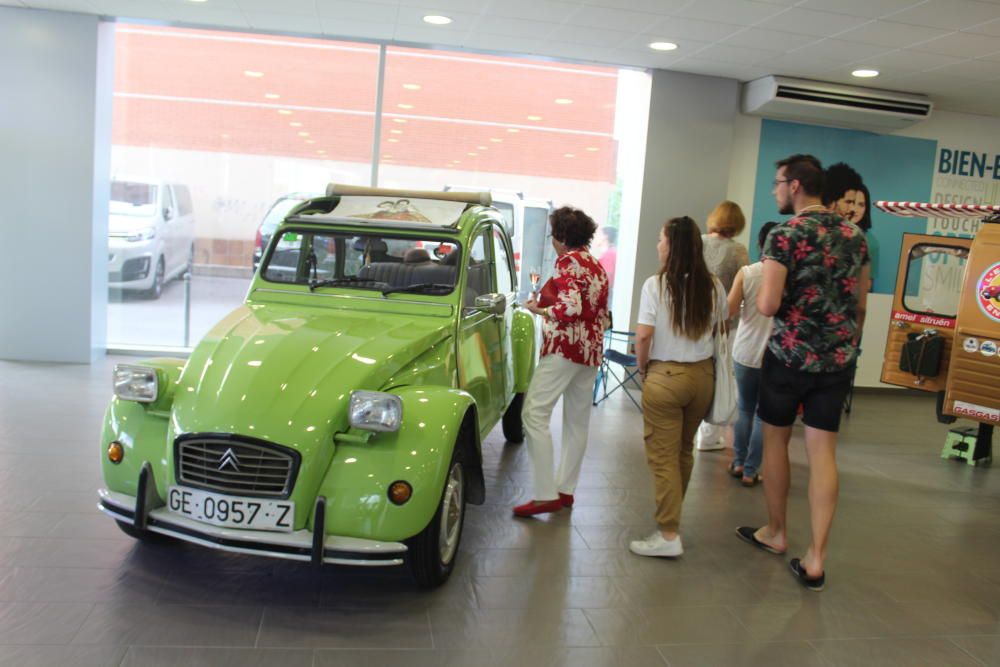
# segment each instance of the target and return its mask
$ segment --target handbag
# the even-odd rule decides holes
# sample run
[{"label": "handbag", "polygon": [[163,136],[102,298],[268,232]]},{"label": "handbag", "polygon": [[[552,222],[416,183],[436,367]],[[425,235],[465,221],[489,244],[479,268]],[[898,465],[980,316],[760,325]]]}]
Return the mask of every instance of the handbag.
[{"label": "handbag", "polygon": [[708,412],[704,420],[711,424],[722,426],[728,426],[735,423],[738,415],[737,406],[737,387],[727,333],[724,329],[724,323],[720,323],[713,337],[714,349],[713,357],[715,366],[714,393]]},{"label": "handbag", "polygon": [[538,294],[537,303],[539,307],[544,308],[555,305],[557,303],[558,297],[556,286],[552,278],[550,278],[542,287]]},{"label": "handbag", "polygon": [[903,344],[899,361],[899,367],[901,371],[911,373],[917,377],[917,382],[921,383],[924,378],[933,378],[939,376],[944,344],[944,338],[934,330],[930,329],[920,333],[908,333],[908,340]]}]

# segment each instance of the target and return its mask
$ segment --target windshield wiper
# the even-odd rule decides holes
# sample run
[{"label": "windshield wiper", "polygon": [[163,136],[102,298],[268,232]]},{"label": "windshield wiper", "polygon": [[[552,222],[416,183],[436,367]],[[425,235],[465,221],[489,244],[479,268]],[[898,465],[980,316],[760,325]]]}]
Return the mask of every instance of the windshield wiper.
[{"label": "windshield wiper", "polygon": [[437,291],[450,292],[455,285],[439,283],[419,283],[406,286],[389,287],[381,291],[384,296],[394,293],[411,292]]},{"label": "windshield wiper", "polygon": [[373,287],[388,286],[384,282],[367,279],[362,279],[355,276],[345,276],[347,277],[319,280],[312,280],[308,283],[311,292],[320,287],[325,287],[345,285],[370,284]]}]

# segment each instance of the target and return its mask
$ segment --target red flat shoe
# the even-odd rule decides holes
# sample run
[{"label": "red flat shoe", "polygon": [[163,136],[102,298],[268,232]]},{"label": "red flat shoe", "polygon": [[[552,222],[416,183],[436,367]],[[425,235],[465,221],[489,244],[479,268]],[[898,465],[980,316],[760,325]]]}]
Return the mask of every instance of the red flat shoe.
[{"label": "red flat shoe", "polygon": [[529,517],[541,514],[559,511],[563,506],[562,501],[558,499],[543,501],[531,501],[513,508],[514,515],[520,517]]},{"label": "red flat shoe", "polygon": [[571,494],[567,494],[559,493],[559,499],[563,507],[568,508],[572,508],[574,503],[574,496]]}]

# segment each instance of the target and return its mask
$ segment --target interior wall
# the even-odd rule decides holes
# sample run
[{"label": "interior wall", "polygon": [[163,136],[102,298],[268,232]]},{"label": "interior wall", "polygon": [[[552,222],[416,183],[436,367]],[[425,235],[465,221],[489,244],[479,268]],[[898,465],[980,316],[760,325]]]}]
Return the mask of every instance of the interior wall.
[{"label": "interior wall", "polygon": [[688,214],[704,228],[706,216],[727,194],[738,104],[738,83],[734,80],[657,70],[653,72],[641,205],[638,226],[622,226],[620,248],[636,249],[634,253],[619,252],[617,276],[633,276],[630,324],[634,331],[642,285],[648,277],[658,272],[659,264],[656,248],[659,233],[666,219]]},{"label": "interior wall", "polygon": [[0,192],[4,193],[0,225],[13,245],[0,266],[0,359],[89,363],[104,348],[106,284],[106,207],[107,173],[109,151],[111,59],[106,49],[99,48],[100,23],[97,16],[0,7],[0,86],[5,100],[0,106],[0,145],[4,145],[4,160],[0,161]]},{"label": "interior wall", "polygon": [[[929,119],[894,134],[936,140],[939,146],[976,151],[989,150],[996,152],[1000,141],[992,138],[1000,136],[1000,118],[950,112],[935,111]],[[754,188],[761,122],[760,118],[740,114],[735,122],[732,168],[730,174],[728,197],[739,203],[745,211],[752,211],[754,204]],[[891,388],[879,382],[892,306],[892,295],[874,293],[869,295],[868,310],[864,327],[864,343],[855,384],[861,387]],[[741,240],[749,245],[752,241],[746,231]],[[898,260],[892,267],[893,273],[898,267]]]}]

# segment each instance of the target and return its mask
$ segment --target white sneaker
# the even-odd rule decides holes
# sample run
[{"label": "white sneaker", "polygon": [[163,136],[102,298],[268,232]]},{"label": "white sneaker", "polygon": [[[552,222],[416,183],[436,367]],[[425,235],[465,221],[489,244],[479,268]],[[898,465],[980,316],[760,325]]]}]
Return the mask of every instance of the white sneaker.
[{"label": "white sneaker", "polygon": [[723,438],[721,437],[714,441],[707,442],[702,439],[700,431],[695,437],[695,448],[699,451],[707,451],[720,450],[725,448],[725,443]]},{"label": "white sneaker", "polygon": [[683,555],[683,550],[680,535],[671,540],[666,540],[662,535],[658,529],[646,539],[632,541],[629,546],[630,551],[638,555],[644,556],[663,557],[677,557]]}]

